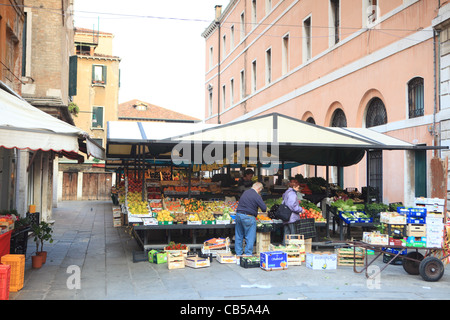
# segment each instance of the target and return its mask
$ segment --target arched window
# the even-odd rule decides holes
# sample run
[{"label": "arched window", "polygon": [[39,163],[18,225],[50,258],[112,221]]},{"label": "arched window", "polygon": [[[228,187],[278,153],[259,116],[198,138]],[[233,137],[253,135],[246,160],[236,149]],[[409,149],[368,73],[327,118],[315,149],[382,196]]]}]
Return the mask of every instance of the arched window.
[{"label": "arched window", "polygon": [[413,118],[425,115],[424,114],[424,79],[420,77],[412,78],[408,83],[408,100],[409,118]]},{"label": "arched window", "polygon": [[335,110],[332,116],[331,127],[347,127],[347,122],[345,114],[341,108]]},{"label": "arched window", "polygon": [[315,121],[313,117],[310,117],[305,121],[309,123],[315,124]]},{"label": "arched window", "polygon": [[380,98],[374,97],[376,98],[371,99],[368,105],[366,116],[366,126],[367,128],[375,126],[382,125],[387,123],[387,114],[385,106],[383,102]]}]

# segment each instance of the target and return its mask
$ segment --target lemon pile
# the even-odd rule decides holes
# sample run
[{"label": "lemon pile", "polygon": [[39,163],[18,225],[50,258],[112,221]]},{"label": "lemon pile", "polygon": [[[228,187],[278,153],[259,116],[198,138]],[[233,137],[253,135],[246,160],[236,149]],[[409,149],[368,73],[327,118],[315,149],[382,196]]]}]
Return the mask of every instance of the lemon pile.
[{"label": "lemon pile", "polygon": [[173,221],[173,217],[172,217],[170,212],[167,210],[160,210],[157,216],[157,221]]}]

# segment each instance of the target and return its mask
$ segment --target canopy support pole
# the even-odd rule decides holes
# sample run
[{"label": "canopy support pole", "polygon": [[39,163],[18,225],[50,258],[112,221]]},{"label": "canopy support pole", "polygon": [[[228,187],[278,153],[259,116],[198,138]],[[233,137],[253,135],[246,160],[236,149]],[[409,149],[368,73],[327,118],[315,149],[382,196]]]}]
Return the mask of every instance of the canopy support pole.
[{"label": "canopy support pole", "polygon": [[188,167],[188,199],[192,198],[191,197],[191,184],[192,168],[192,163],[190,163]]}]

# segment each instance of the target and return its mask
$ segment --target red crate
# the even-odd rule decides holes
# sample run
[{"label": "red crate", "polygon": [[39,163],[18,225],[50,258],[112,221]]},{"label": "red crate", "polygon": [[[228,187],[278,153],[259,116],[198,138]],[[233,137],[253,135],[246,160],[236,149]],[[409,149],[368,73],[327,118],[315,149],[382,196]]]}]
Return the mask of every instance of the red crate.
[{"label": "red crate", "polygon": [[0,300],[9,300],[10,282],[10,278],[11,266],[9,265],[1,265],[0,263]]},{"label": "red crate", "polygon": [[16,292],[22,289],[24,284],[25,262],[25,255],[21,254],[9,254],[1,257],[1,263],[4,265],[11,265],[10,286],[10,292]]}]

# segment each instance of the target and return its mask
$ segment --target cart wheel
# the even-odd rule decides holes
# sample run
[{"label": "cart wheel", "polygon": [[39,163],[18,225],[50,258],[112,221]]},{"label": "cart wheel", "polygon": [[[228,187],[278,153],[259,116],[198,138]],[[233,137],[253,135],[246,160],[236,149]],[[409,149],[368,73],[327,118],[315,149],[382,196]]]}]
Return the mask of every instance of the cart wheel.
[{"label": "cart wheel", "polygon": [[415,251],[413,252],[409,252],[406,256],[406,258],[414,259],[415,260],[420,260],[418,261],[414,261],[407,259],[403,259],[402,264],[404,269],[408,274],[415,275],[419,275],[419,267],[420,263],[424,258],[424,256],[420,253]]},{"label": "cart wheel", "polygon": [[444,272],[444,267],[443,262],[439,259],[435,257],[428,257],[421,261],[419,268],[420,274],[425,281],[438,281],[443,276]]}]

